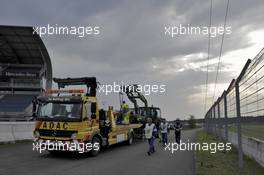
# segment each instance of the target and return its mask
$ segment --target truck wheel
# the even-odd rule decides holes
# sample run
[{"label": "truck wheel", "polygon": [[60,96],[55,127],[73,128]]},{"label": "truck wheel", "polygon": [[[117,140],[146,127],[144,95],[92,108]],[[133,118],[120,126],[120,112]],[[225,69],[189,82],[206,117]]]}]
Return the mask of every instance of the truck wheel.
[{"label": "truck wheel", "polygon": [[[91,155],[95,157],[96,156],[98,155],[101,149],[101,142],[99,138],[98,137],[94,137],[92,140],[92,150],[90,151]],[[93,146],[96,145],[95,147]]]},{"label": "truck wheel", "polygon": [[128,136],[127,145],[132,145],[134,140],[134,136],[132,132],[129,132]]}]

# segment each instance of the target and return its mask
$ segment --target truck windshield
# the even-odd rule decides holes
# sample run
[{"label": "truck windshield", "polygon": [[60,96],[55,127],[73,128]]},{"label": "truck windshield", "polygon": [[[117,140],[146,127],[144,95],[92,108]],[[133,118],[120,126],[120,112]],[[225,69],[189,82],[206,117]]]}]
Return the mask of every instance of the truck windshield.
[{"label": "truck windshield", "polygon": [[54,103],[50,102],[48,103],[44,103],[39,105],[38,112],[38,119],[53,120],[80,120],[81,118],[81,116],[82,104],[78,103]]}]

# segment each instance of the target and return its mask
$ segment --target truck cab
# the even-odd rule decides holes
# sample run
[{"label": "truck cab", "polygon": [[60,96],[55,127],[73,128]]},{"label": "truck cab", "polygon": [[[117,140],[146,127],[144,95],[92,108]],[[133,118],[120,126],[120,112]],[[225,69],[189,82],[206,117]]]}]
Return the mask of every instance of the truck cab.
[{"label": "truck cab", "polygon": [[[34,133],[35,143],[40,145],[40,147],[51,152],[66,151],[75,151],[80,153],[89,152],[94,156],[98,154],[103,146],[107,146],[122,142],[127,142],[128,144],[132,144],[133,140],[134,129],[141,128],[140,124],[117,125],[113,113],[113,108],[111,107],[106,111],[102,109],[100,111],[96,95],[96,79],[93,77],[87,77],[83,78],[53,79],[58,85],[58,89],[54,90],[50,90],[43,96],[38,97],[36,101],[36,123]],[[70,85],[83,85],[84,83],[87,87],[87,91],[76,89],[67,89],[69,90],[60,89]]]}]

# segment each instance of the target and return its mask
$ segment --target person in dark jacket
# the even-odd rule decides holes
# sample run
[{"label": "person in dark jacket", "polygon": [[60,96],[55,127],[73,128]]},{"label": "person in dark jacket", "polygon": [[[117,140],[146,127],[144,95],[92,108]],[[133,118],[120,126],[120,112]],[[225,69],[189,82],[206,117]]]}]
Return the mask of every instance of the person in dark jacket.
[{"label": "person in dark jacket", "polygon": [[181,136],[182,125],[180,120],[178,119],[177,118],[174,126],[175,133],[175,137],[176,143],[180,144]]}]

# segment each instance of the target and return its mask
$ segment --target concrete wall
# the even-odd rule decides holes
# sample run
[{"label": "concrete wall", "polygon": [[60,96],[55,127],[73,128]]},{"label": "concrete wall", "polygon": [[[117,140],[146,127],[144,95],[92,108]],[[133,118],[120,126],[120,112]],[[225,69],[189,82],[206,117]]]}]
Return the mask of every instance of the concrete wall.
[{"label": "concrete wall", "polygon": [[[254,138],[250,137],[242,136],[242,148],[245,155],[254,159],[261,165],[264,167],[264,141]],[[237,147],[238,139],[237,133],[233,132],[229,132],[228,135],[228,141],[232,143],[233,145]],[[224,139],[224,132],[222,129],[222,136]]]},{"label": "concrete wall", "polygon": [[29,140],[33,139],[34,122],[0,122],[0,143],[14,142],[16,141],[25,140]]}]

